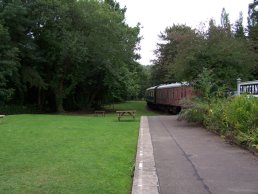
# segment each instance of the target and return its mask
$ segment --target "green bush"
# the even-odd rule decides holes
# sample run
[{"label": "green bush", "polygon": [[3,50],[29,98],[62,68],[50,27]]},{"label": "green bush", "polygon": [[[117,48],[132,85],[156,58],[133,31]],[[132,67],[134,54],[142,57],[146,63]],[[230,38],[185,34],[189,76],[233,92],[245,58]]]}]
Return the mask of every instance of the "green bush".
[{"label": "green bush", "polygon": [[247,133],[251,133],[257,126],[258,128],[258,98],[247,96],[239,96],[231,99],[227,104],[224,111],[227,117],[226,118],[227,122],[230,126],[231,127],[242,132]]},{"label": "green bush", "polygon": [[206,115],[204,115],[204,123],[202,124],[208,128],[220,133],[224,133],[227,128],[227,126],[226,117],[224,113],[225,103],[226,103],[225,99],[221,99],[217,100],[213,100],[210,104],[209,108]]},{"label": "green bush", "polygon": [[184,99],[181,103],[182,106],[187,108],[182,110],[180,114],[180,118],[184,119],[190,122],[204,123],[205,116],[207,113],[209,108],[208,103],[205,102],[200,99],[196,98],[192,99]]},{"label": "green bush", "polygon": [[190,102],[192,103],[187,102],[189,107],[180,114],[183,118],[189,121],[199,122],[209,129],[213,130],[221,134],[237,140],[242,144],[252,145],[253,144],[258,144],[258,98],[253,97],[249,96],[239,96],[226,99],[210,99],[209,103],[203,99],[195,99]]}]

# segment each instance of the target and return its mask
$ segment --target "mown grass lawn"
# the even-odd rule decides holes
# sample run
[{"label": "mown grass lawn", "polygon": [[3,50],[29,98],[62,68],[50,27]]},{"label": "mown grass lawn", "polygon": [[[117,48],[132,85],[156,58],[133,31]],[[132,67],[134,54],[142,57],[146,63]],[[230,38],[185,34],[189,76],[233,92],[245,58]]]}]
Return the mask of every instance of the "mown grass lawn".
[{"label": "mown grass lawn", "polygon": [[92,115],[82,115],[78,116],[64,115],[14,115],[6,117],[0,121],[0,193],[24,194],[31,193],[99,193],[107,194],[112,193],[117,194],[130,193],[132,180],[131,176],[135,157],[140,115],[153,114],[145,111],[145,102],[130,102],[116,105],[115,109],[136,109],[138,117],[134,120],[127,118],[119,123],[114,113],[105,115],[107,117],[96,117]]}]

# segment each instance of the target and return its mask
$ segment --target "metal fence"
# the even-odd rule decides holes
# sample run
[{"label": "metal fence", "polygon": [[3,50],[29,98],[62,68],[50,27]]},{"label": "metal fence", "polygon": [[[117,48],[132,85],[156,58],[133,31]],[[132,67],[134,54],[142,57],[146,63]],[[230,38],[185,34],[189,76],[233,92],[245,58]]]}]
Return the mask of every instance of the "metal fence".
[{"label": "metal fence", "polygon": [[245,82],[241,82],[241,79],[237,79],[237,95],[239,95],[243,93],[244,93],[251,95],[255,95],[253,96],[258,97],[258,80]]}]

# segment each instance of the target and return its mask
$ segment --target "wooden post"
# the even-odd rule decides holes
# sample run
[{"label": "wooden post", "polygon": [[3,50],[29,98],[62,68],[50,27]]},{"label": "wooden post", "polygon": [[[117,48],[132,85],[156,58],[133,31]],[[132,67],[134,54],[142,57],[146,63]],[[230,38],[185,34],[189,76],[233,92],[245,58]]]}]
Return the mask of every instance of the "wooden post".
[{"label": "wooden post", "polygon": [[241,79],[239,77],[237,80],[237,94],[239,97],[240,93],[240,87]]}]

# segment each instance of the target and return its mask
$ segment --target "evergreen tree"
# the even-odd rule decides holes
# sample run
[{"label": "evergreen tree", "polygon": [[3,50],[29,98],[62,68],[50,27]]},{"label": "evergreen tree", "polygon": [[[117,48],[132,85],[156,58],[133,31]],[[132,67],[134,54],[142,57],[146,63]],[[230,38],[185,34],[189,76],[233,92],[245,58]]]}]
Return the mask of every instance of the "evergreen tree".
[{"label": "evergreen tree", "polygon": [[[249,4],[248,19],[248,37],[252,44],[252,46],[256,53],[258,54],[258,0],[254,0],[253,3]],[[256,80],[258,77],[258,62],[257,62],[254,68],[253,73],[252,73]]]},{"label": "evergreen tree", "polygon": [[258,5],[258,0],[254,0],[254,2],[250,4],[249,3],[248,18],[248,35],[249,37],[253,42],[254,40],[257,46],[258,36],[258,7],[257,9]]},{"label": "evergreen tree", "polygon": [[239,18],[235,23],[235,31],[234,33],[236,38],[245,38],[245,34],[243,24],[243,16],[242,12],[240,12],[239,17]]}]

